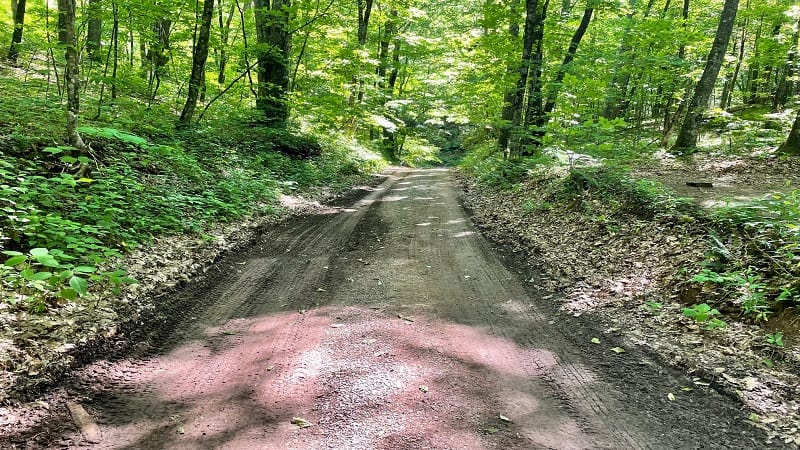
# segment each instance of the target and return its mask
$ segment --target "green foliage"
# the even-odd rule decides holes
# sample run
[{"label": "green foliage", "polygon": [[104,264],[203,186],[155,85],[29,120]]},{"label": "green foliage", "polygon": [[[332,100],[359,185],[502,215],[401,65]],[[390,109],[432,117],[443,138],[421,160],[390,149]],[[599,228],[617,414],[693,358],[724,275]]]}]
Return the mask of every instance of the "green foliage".
[{"label": "green foliage", "polygon": [[119,291],[120,286],[127,283],[135,283],[136,281],[125,276],[125,271],[121,270],[100,273],[95,266],[77,265],[65,261],[75,259],[60,251],[37,247],[29,250],[27,254],[15,251],[1,251],[8,257],[0,268],[0,291],[3,300],[13,305],[21,303],[31,311],[39,313],[46,311],[50,306],[55,306],[90,295],[90,282],[112,285],[114,291]]},{"label": "green foliage", "polygon": [[723,293],[732,298],[733,304],[741,308],[742,312],[745,316],[752,316],[756,321],[761,320],[766,321],[771,313],[765,293],[766,285],[760,275],[749,268],[747,270],[721,274],[705,268],[701,273],[694,276],[691,280],[702,283],[707,282],[720,285],[718,293]]},{"label": "green foliage", "polygon": [[692,318],[699,324],[705,324],[705,329],[709,331],[719,328],[723,328],[727,326],[725,322],[715,317],[720,314],[718,310],[711,308],[706,302],[701,304],[697,304],[689,308],[689,307],[684,308],[682,312],[684,316]]},{"label": "green foliage", "polygon": [[755,320],[766,320],[773,311],[798,304],[800,283],[800,223],[800,191],[794,191],[788,194],[774,193],[764,198],[744,205],[729,205],[716,211],[713,216],[713,224],[716,230],[709,238],[710,243],[703,270],[692,279],[696,282],[716,284],[719,288],[713,294],[718,300],[728,302],[741,309],[742,314]]},{"label": "green foliage", "polygon": [[595,197],[600,197],[608,210],[604,215],[630,214],[649,219],[656,218],[665,218],[676,221],[682,221],[685,216],[694,213],[696,208],[690,200],[678,197],[670,190],[656,181],[631,177],[623,170],[604,167],[571,168],[568,177],[563,180],[563,195],[572,198],[577,198],[586,202]]},{"label": "green foliage", "polygon": [[648,301],[643,305],[645,309],[652,313],[656,313],[660,311],[663,307],[663,304],[659,302],[652,301]]},{"label": "green foliage", "polygon": [[765,340],[766,338],[767,343],[776,347],[784,347],[785,344],[783,340],[783,333],[779,331],[775,331],[777,332],[767,334]]},{"label": "green foliage", "polygon": [[[121,272],[102,273],[82,271],[81,268],[94,267],[160,234],[201,233],[214,224],[253,214],[270,213],[277,207],[277,196],[283,191],[308,191],[324,186],[333,190],[352,182],[381,167],[365,148],[358,157],[344,142],[328,143],[313,160],[292,158],[279,151],[291,142],[297,158],[297,149],[310,143],[319,147],[317,139],[293,136],[284,130],[263,130],[253,139],[245,139],[246,133],[218,140],[209,137],[222,135],[222,129],[203,129],[185,133],[163,145],[114,127],[81,127],[84,140],[91,146],[87,154],[68,146],[43,146],[22,158],[0,153],[0,208],[4,213],[0,218],[0,246],[10,257],[2,272],[4,298],[38,312],[88,295],[97,283],[115,287],[127,280]],[[58,267],[59,273],[44,268]],[[68,269],[74,273],[69,277],[64,275]]]},{"label": "green foliage", "polygon": [[512,189],[529,175],[541,167],[552,163],[552,159],[547,155],[518,159],[508,159],[496,149],[496,143],[483,143],[479,148],[467,154],[461,162],[461,168],[478,179],[481,183],[504,190]]}]

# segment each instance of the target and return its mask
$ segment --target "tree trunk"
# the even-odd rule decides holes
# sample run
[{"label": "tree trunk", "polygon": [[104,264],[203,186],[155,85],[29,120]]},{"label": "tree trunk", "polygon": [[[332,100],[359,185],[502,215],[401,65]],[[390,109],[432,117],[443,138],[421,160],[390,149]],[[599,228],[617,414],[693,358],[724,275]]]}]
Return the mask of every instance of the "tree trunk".
[{"label": "tree trunk", "polygon": [[[357,40],[359,48],[363,48],[366,44],[368,32],[368,27],[374,0],[357,0],[358,13]],[[352,78],[351,83],[353,87],[348,102],[348,106],[352,107],[363,100],[364,92],[363,86],[364,82],[359,77],[361,69],[360,65],[354,72]]]},{"label": "tree trunk", "polygon": [[[550,114],[554,109],[563,79],[570,64],[573,60],[581,41],[587,30],[593,14],[593,8],[586,8],[581,21],[572,38],[564,59],[554,79],[543,111],[546,116]],[[547,121],[545,116],[544,121]]]},{"label": "tree trunk", "polygon": [[12,5],[13,10],[14,26],[11,42],[8,54],[8,60],[12,65],[16,65],[20,50],[19,48],[22,41],[26,4],[26,0],[18,0],[16,5]]},{"label": "tree trunk", "polygon": [[195,40],[195,45],[193,53],[192,68],[188,90],[187,99],[178,122],[179,127],[184,127],[189,125],[192,119],[197,103],[198,97],[204,86],[205,82],[204,78],[206,59],[207,61],[209,43],[211,22],[213,17],[214,7],[214,0],[205,0],[201,17],[201,23],[198,35]]},{"label": "tree trunk", "polygon": [[77,126],[80,98],[79,62],[75,32],[75,12],[76,4],[75,0],[58,0],[59,24],[62,28],[58,31],[60,39],[65,48],[65,57],[66,61],[65,76],[67,99],[66,122],[66,130],[69,144],[80,150],[85,150],[85,145],[77,130]]},{"label": "tree trunk", "polygon": [[738,8],[738,0],[725,0],[719,23],[711,49],[703,72],[688,106],[686,115],[672,150],[679,153],[690,153],[695,151],[699,132],[699,124],[702,114],[706,109],[723,60],[732,31]]},{"label": "tree trunk", "polygon": [[168,19],[160,19],[153,22],[152,29],[156,38],[150,42],[146,57],[150,64],[150,74],[149,83],[151,92],[150,97],[151,101],[155,99],[161,81],[161,77],[165,74],[165,69],[166,65],[169,61],[170,39],[172,21]]},{"label": "tree trunk", "polygon": [[[510,139],[512,121],[515,110],[519,108],[515,106],[516,89],[512,88],[508,88],[504,94],[503,101],[503,105],[498,135],[498,149],[505,153],[508,151]],[[508,32],[512,39],[512,41],[516,43],[519,36],[518,9],[520,0],[512,0],[510,7],[510,19]],[[506,69],[506,74],[509,79],[513,79],[512,77],[517,74],[519,69],[509,62]]]},{"label": "tree trunk", "polygon": [[732,76],[726,83],[721,96],[720,107],[723,110],[727,110],[730,106],[733,91],[744,59],[744,55],[746,39],[746,34],[748,21],[746,18],[742,25],[741,36],[739,44],[739,50],[737,59]]},{"label": "tree trunk", "polygon": [[284,126],[289,116],[289,107],[286,97],[289,81],[289,57],[291,46],[291,36],[289,32],[290,0],[272,0],[271,6],[268,0],[254,0],[257,38],[260,47],[257,54],[258,76],[258,86],[256,102],[256,108],[263,114],[262,120],[271,125]]},{"label": "tree trunk", "polygon": [[88,7],[88,16],[89,14],[87,29],[87,49],[89,56],[92,61],[98,62],[102,61],[101,46],[102,22],[100,17],[101,9],[100,0],[89,0]]},{"label": "tree trunk", "polygon": [[782,71],[776,84],[776,91],[773,97],[773,110],[778,111],[783,109],[791,94],[793,81],[791,81],[795,73],[795,67],[797,56],[798,39],[800,36],[800,19],[795,26],[795,31],[792,38],[792,44],[788,52],[786,62]]},{"label": "tree trunk", "polygon": [[778,149],[779,153],[787,154],[796,156],[800,154],[800,109],[798,111],[791,130],[787,139]]},{"label": "tree trunk", "polygon": [[218,82],[221,86],[225,83],[226,77],[225,71],[227,66],[228,58],[228,45],[230,37],[231,24],[232,22],[236,7],[235,3],[232,3],[227,18],[223,18],[223,13],[222,4],[220,3],[218,10],[218,23],[220,30],[220,41],[218,67],[219,71],[218,76]]},{"label": "tree trunk", "polygon": [[[509,152],[513,156],[521,156],[528,153],[528,127],[531,123],[531,117],[542,117],[542,69],[544,28],[549,0],[545,0],[541,3],[537,0],[526,0],[526,17],[523,35],[522,63],[520,67],[520,76],[515,90],[514,109],[511,126],[512,132],[522,126],[526,129],[524,133],[526,138],[512,141]],[[535,124],[538,128],[541,124]]]}]

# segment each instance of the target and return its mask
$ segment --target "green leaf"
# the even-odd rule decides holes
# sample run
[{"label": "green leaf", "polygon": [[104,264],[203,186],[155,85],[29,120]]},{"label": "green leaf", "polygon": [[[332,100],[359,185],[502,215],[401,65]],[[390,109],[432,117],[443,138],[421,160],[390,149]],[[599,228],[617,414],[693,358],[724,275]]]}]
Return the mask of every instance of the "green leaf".
[{"label": "green leaf", "polygon": [[63,281],[65,281],[73,276],[73,274],[74,274],[72,270],[63,270],[59,276],[59,278]]},{"label": "green leaf", "polygon": [[62,156],[60,159],[60,161],[64,163],[71,164],[77,162],[77,158],[70,156]]},{"label": "green leaf", "polygon": [[69,284],[76,292],[82,296],[88,295],[88,283],[85,279],[75,276],[70,279]]},{"label": "green leaf", "polygon": [[623,353],[626,351],[623,348],[619,347],[615,347],[610,350],[618,354]]},{"label": "green leaf", "polygon": [[60,291],[59,290],[58,296],[65,299],[72,301],[78,298],[78,294],[74,289],[70,288],[66,288]]},{"label": "green leaf", "polygon": [[45,248],[34,248],[29,251],[31,256],[37,257],[42,256],[49,255],[49,250]]},{"label": "green leaf", "polygon": [[32,269],[25,269],[20,272],[20,276],[28,280],[33,280],[33,278],[36,272]]},{"label": "green leaf", "polygon": [[64,149],[59,147],[47,147],[42,150],[45,152],[47,152],[55,155],[56,154],[63,152]]},{"label": "green leaf", "polygon": [[78,266],[73,268],[74,272],[81,273],[92,273],[96,271],[96,267],[88,266]]},{"label": "green leaf", "polygon": [[18,256],[23,255],[23,253],[16,251],[2,251],[0,253],[4,254],[8,256]]},{"label": "green leaf", "polygon": [[61,265],[60,264],[56,259],[49,255],[43,255],[45,256],[40,256],[35,258],[38,263],[44,266],[49,267],[58,267]]},{"label": "green leaf", "polygon": [[7,266],[12,267],[22,263],[26,261],[27,257],[23,255],[17,255],[19,256],[14,256],[8,259],[4,264]]},{"label": "green leaf", "polygon": [[595,344],[600,344],[601,342],[599,338],[595,337],[591,339],[591,342]]},{"label": "green leaf", "polygon": [[96,181],[90,178],[83,177],[81,178],[80,178],[76,181],[83,183],[91,183]]},{"label": "green leaf", "polygon": [[51,278],[53,274],[50,272],[45,271],[41,271],[34,274],[32,278],[34,280],[42,281],[47,280]]}]

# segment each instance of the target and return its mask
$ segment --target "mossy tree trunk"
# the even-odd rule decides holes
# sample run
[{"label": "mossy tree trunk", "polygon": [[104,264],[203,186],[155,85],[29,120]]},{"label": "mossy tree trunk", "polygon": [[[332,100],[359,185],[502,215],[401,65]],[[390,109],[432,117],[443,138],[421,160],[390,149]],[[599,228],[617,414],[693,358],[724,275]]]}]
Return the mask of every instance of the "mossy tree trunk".
[{"label": "mossy tree trunk", "polygon": [[213,17],[214,7],[214,0],[205,0],[202,13],[200,18],[201,22],[198,34],[195,40],[195,45],[193,53],[193,60],[191,73],[189,83],[187,99],[178,122],[178,126],[183,127],[188,126],[192,119],[201,90],[204,88],[205,82],[204,78],[205,72],[205,67],[209,50],[209,43],[211,23]]},{"label": "mossy tree trunk", "polygon": [[289,116],[289,106],[286,96],[289,84],[289,57],[291,49],[291,35],[289,28],[290,9],[291,5],[290,0],[272,0],[271,5],[269,0],[254,0],[257,38],[258,43],[257,60],[258,85],[256,103],[256,107],[262,114],[262,120],[269,125],[284,126]]}]

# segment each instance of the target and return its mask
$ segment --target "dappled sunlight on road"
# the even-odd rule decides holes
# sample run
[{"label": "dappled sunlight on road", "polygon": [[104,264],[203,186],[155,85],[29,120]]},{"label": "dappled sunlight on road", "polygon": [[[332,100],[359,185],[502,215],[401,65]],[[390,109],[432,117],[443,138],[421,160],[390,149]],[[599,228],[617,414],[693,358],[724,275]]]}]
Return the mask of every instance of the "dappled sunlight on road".
[{"label": "dappled sunlight on road", "polygon": [[[562,413],[558,401],[545,395],[548,377],[558,376],[558,359],[547,349],[525,348],[486,332],[485,327],[464,325],[418,316],[412,322],[366,307],[325,307],[303,313],[290,312],[232,322],[210,330],[206,339],[192,341],[145,363],[147,370],[130,385],[117,379],[115,397],[123,399],[131,388],[150,393],[136,400],[149,405],[128,422],[115,422],[112,416],[105,432],[109,448],[141,448],[151,442],[165,442],[169,448],[193,448],[212,445],[216,448],[392,448],[400,443],[416,443],[420,447],[444,448],[456,442],[472,448],[484,448],[497,441],[522,448],[529,446],[584,448],[597,443],[581,432],[574,419]],[[302,429],[291,422],[297,416],[314,424]]]}]

